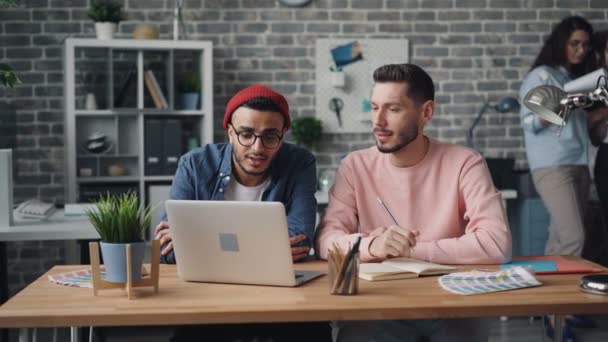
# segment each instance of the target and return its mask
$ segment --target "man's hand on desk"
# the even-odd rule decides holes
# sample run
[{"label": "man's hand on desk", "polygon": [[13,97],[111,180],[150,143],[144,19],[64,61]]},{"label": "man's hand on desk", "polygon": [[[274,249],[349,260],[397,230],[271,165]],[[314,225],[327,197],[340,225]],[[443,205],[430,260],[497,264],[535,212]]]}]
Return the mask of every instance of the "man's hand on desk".
[{"label": "man's hand on desk", "polygon": [[293,245],[305,240],[306,236],[302,234],[289,238],[290,241],[292,257],[294,262],[302,259],[308,256],[309,254],[310,248],[307,246],[293,246]]},{"label": "man's hand on desk", "polygon": [[167,243],[169,244],[161,251],[161,255],[165,255],[173,250],[173,246],[171,234],[169,227],[169,223],[166,221],[161,221],[155,229],[155,239],[160,240],[160,245],[162,246]]},{"label": "man's hand on desk", "polygon": [[401,257],[409,257],[411,248],[415,246],[416,242],[416,238],[420,233],[416,230],[412,230],[404,229],[395,225],[388,227],[381,227],[374,231],[371,235],[376,235],[371,242],[369,246],[369,251],[372,256],[378,258]]}]

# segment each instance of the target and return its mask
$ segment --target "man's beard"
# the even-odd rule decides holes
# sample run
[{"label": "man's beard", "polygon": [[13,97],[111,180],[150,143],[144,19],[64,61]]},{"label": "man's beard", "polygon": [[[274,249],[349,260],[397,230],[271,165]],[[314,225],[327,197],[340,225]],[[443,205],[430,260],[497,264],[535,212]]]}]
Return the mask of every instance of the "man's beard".
[{"label": "man's beard", "polygon": [[[239,159],[239,158],[234,150],[233,153],[233,158],[236,162],[238,166],[245,174],[253,176],[262,176],[266,174],[268,170],[269,167],[261,171],[251,171],[246,168],[243,162],[243,161],[246,157],[246,155],[244,155],[242,159]],[[267,157],[267,156],[260,154],[256,154],[250,153],[249,155],[263,156]]]},{"label": "man's beard", "polygon": [[[405,128],[396,135],[398,139],[397,143],[393,146],[389,146],[383,147],[377,140],[376,143],[377,147],[380,152],[385,153],[392,153],[397,152],[408,145],[415,140],[419,133],[418,127],[416,125],[411,125],[409,128]],[[392,133],[392,131],[381,129],[374,129],[374,131]]]}]

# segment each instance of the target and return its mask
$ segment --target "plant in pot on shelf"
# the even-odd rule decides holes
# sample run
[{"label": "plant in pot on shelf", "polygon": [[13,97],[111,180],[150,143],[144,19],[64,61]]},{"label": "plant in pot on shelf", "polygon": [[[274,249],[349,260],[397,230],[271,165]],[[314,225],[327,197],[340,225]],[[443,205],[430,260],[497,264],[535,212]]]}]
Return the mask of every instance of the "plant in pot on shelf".
[{"label": "plant in pot on shelf", "polygon": [[297,144],[306,146],[307,148],[312,149],[316,148],[319,141],[321,137],[322,129],[322,123],[320,120],[313,117],[304,117],[302,118],[296,118],[292,120],[292,133]]},{"label": "plant in pot on shelf", "polygon": [[119,22],[125,18],[122,11],[122,4],[119,3],[112,0],[94,0],[91,5],[88,12],[88,17],[94,21],[97,38],[101,40],[108,40],[113,39],[115,33]]},{"label": "plant in pot on shelf", "polygon": [[106,271],[106,281],[116,283],[127,283],[126,245],[130,243],[132,256],[131,261],[132,278],[135,282],[140,279],[145,247],[144,236],[146,229],[150,226],[152,209],[150,206],[140,206],[138,197],[135,193],[129,192],[124,194],[103,196],[96,202],[97,208],[93,210],[88,210],[87,214],[92,224],[101,237],[100,248]]},{"label": "plant in pot on shelf", "polygon": [[197,109],[201,88],[200,80],[198,74],[195,72],[192,73],[184,74],[180,80],[178,84],[178,90],[180,94],[180,98],[181,108],[187,110],[193,110]]}]

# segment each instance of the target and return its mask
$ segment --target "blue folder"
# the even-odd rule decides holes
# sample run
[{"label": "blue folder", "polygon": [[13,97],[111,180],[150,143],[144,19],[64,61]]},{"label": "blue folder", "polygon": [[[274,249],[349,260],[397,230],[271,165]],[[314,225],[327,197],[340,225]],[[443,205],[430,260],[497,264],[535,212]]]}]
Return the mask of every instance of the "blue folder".
[{"label": "blue folder", "polygon": [[501,269],[505,269],[517,266],[527,267],[531,267],[536,273],[541,272],[553,272],[557,271],[557,266],[554,261],[544,260],[514,260],[508,263],[501,265]]}]

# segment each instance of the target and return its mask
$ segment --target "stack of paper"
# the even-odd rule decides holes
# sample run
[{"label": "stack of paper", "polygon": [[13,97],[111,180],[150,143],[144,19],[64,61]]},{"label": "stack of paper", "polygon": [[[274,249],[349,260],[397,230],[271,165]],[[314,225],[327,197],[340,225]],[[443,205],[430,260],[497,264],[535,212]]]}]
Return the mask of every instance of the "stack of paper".
[{"label": "stack of paper", "polygon": [[65,204],[64,213],[65,216],[87,216],[87,212],[88,210],[93,211],[97,210],[97,208],[96,204],[92,203],[72,203],[68,204]]}]

